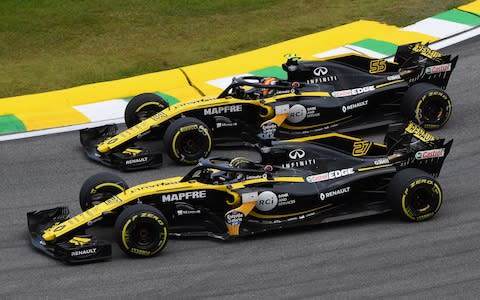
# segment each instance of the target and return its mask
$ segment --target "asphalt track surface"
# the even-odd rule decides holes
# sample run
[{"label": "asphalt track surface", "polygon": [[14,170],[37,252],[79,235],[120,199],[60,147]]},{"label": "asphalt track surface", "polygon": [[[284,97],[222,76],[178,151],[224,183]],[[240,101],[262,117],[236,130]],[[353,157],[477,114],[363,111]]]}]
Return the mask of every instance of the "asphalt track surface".
[{"label": "asphalt track surface", "polygon": [[[171,239],[165,249],[159,256],[149,259],[129,259],[113,243],[113,259],[107,262],[70,267],[41,254],[31,247],[27,233],[26,212],[63,205],[69,206],[74,213],[79,213],[78,194],[82,182],[92,174],[109,169],[88,161],[82,153],[77,132],[25,139],[0,143],[0,298],[134,298],[257,298],[326,298],[330,299],[371,298],[476,298],[480,297],[480,99],[479,95],[480,71],[480,38],[478,37],[442,50],[447,53],[459,54],[460,58],[447,90],[454,100],[453,116],[445,128],[435,133],[439,136],[456,139],[439,178],[444,191],[444,204],[435,218],[424,223],[408,223],[390,215],[380,216],[264,235],[227,242],[222,242],[209,239]],[[184,174],[189,168],[176,166],[170,160],[161,169],[132,173],[113,172],[121,175],[131,185],[167,176]],[[110,240],[110,231],[105,229],[97,232],[102,237]]]}]

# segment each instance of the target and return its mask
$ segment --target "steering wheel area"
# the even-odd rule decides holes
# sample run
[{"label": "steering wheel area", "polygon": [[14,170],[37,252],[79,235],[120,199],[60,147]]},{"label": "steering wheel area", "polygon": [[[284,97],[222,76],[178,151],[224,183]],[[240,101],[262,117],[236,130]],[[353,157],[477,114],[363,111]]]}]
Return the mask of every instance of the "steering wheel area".
[{"label": "steering wheel area", "polygon": [[232,82],[217,98],[223,98],[230,96],[238,99],[251,100],[256,100],[270,97],[275,95],[281,91],[288,91],[300,87],[298,82],[293,83],[274,77],[246,76],[240,77],[233,77]]},{"label": "steering wheel area", "polygon": [[238,157],[231,160],[224,158],[216,157],[218,158],[201,159],[198,165],[187,174],[181,181],[183,182],[193,180],[203,183],[210,184],[229,184],[241,181],[247,179],[249,175],[253,178],[260,178],[265,172],[263,165],[258,164],[246,158]]}]

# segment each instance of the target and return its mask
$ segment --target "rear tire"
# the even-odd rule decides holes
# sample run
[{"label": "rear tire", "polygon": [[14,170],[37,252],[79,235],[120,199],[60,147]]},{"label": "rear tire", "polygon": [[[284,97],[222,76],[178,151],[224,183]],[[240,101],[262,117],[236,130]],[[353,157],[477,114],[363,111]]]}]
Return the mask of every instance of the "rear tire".
[{"label": "rear tire", "polygon": [[168,102],[167,102],[161,97],[156,94],[152,93],[144,93],[136,96],[131,99],[126,107],[124,116],[126,125],[129,128],[152,116],[161,111],[169,106]]},{"label": "rear tire", "polygon": [[394,212],[401,216],[404,219],[417,222],[427,220],[433,217],[441,207],[443,195],[440,185],[432,176],[422,170],[410,168],[399,171],[393,178],[389,185],[387,192],[387,196]]},{"label": "rear tire", "polygon": [[176,161],[185,164],[196,164],[200,158],[208,156],[212,149],[213,141],[211,133],[209,129],[205,123],[195,118],[187,117],[180,118],[172,122],[165,132],[164,139],[165,146],[168,151],[169,156]]},{"label": "rear tire", "polygon": [[442,89],[430,83],[418,83],[409,88],[403,97],[401,105],[401,111],[408,119],[413,121],[426,129],[438,129],[444,126],[448,121],[451,115],[452,109],[452,103],[448,94]]},{"label": "rear tire", "polygon": [[128,256],[135,257],[152,257],[159,253],[166,246],[168,239],[168,227],[166,219],[162,213],[156,208],[149,205],[141,204],[136,204],[124,209],[115,222],[114,231],[115,238],[119,246]]}]

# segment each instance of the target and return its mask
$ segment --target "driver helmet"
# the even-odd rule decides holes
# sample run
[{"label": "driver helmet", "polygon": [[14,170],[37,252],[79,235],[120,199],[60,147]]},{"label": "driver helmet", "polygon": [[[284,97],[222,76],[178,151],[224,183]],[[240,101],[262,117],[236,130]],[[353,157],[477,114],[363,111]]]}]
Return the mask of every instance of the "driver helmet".
[{"label": "driver helmet", "polygon": [[[279,79],[275,77],[267,77],[263,79],[262,78],[261,83],[263,85],[277,85],[279,81]],[[264,88],[263,90],[262,88],[261,94],[265,97],[272,96],[275,94],[275,90],[273,89]]]}]

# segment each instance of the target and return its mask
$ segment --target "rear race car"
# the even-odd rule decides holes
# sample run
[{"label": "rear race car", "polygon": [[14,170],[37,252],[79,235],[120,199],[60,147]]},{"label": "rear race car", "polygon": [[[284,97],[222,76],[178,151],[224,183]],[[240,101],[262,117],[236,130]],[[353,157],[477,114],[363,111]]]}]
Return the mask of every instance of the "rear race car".
[{"label": "rear race car", "polygon": [[203,159],[184,176],[156,180],[131,187],[118,176],[107,173],[99,173],[87,179],[80,190],[80,206],[83,212],[71,217],[68,208],[62,207],[27,213],[28,226],[33,246],[45,254],[68,263],[79,263],[110,259],[112,246],[107,242],[98,240],[87,232],[89,228],[98,224],[113,226],[114,239],[123,252],[132,257],[153,257],[163,250],[171,236],[188,237],[206,236],[224,240],[292,227],[296,227],[393,212],[406,220],[415,222],[431,219],[440,209],[443,199],[442,188],[436,178],[451,147],[452,141],[446,143],[411,122],[406,126],[393,126],[386,137],[386,145],[371,142],[340,134],[276,142],[269,146],[259,146],[261,161],[251,161],[245,158],[226,159],[222,158]]},{"label": "rear race car", "polygon": [[350,55],[328,59],[324,61],[302,61],[291,56],[284,67],[288,74],[288,80],[271,77],[246,76],[233,79],[231,84],[217,97],[179,103],[169,107],[167,102],[158,95],[147,93],[136,96],[129,102],[125,112],[126,129],[121,131],[114,125],[82,130],[79,136],[87,157],[103,164],[125,170],[135,170],[160,166],[163,160],[162,153],[167,153],[174,161],[185,164],[196,164],[200,158],[208,156],[214,147],[260,144],[268,145],[271,141],[298,138],[331,132],[348,133],[410,120],[426,128],[435,129],[444,126],[450,117],[452,110],[452,101],[444,89],[458,59],[437,52],[419,43],[399,46],[394,62],[355,55]]}]

